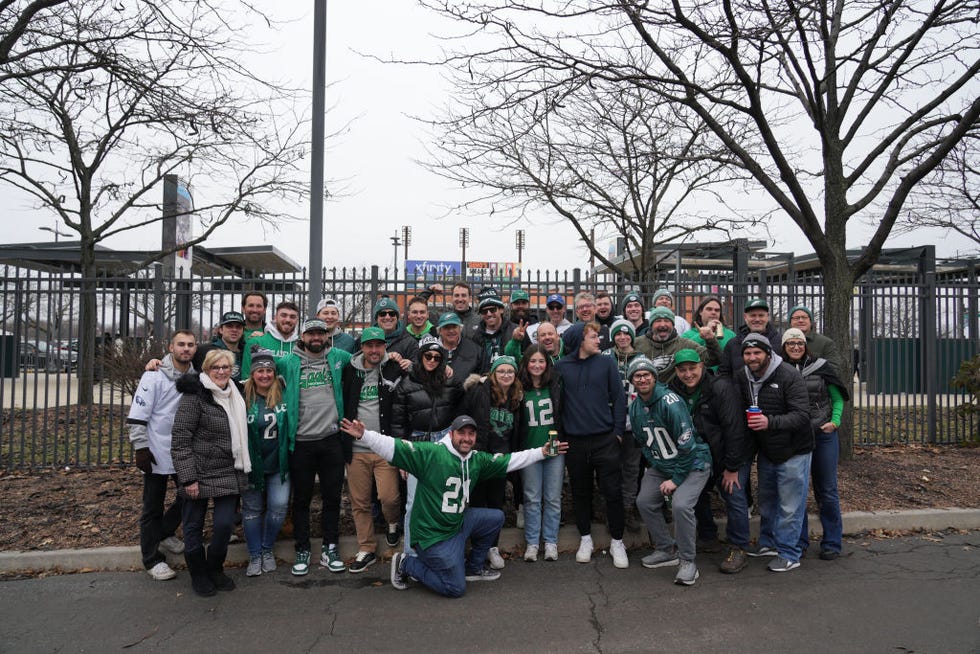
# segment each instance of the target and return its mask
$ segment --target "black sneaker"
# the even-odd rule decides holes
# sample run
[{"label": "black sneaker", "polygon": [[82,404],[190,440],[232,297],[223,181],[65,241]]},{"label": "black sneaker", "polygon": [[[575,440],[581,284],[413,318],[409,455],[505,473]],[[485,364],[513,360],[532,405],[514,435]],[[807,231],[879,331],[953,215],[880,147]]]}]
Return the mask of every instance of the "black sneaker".
[{"label": "black sneaker", "polygon": [[387,529],[385,540],[388,547],[393,548],[397,546],[400,540],[400,537],[398,523],[389,523]]},{"label": "black sneaker", "polygon": [[354,560],[348,568],[350,573],[355,574],[363,572],[370,566],[377,562],[376,556],[373,552],[363,551],[359,551]]},{"label": "black sneaker", "polygon": [[397,590],[404,590],[408,588],[407,576],[402,569],[403,563],[406,556],[403,552],[397,552],[393,557],[391,562],[390,579],[392,586]]}]

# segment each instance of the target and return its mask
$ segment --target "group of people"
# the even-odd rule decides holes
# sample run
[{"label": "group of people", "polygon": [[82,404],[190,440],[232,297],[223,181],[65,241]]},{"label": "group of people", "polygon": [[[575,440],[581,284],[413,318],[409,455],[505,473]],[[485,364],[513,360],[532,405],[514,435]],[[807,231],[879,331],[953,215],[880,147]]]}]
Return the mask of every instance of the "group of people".
[{"label": "group of people", "polygon": [[[842,529],[837,489],[837,431],[848,392],[838,373],[840,359],[832,341],[815,332],[810,308],[793,307],[785,333],[774,329],[765,299],[748,301],[737,331],[723,324],[721,299],[703,297],[689,323],[673,311],[673,296],[666,288],[655,292],[648,312],[639,293],[626,294],[617,315],[608,293],[578,293],[573,301],[574,323],[561,294],[548,295],[544,320],[531,311],[529,293],[515,289],[506,301],[494,287],[483,288],[475,297],[466,282],[452,286],[446,312],[435,311],[433,299],[445,290],[432,285],[402,308],[388,296],[374,303],[371,325],[355,337],[342,330],[339,303],[326,297],[306,321],[295,302],[281,301],[266,324],[267,300],[263,293],[245,293],[240,311],[225,312],[210,343],[198,346],[191,331],[174,332],[164,359],[151,361],[138,386],[128,420],[137,466],[145,473],[141,528],[142,561],[154,580],[175,577],[160,549],[184,554],[194,591],[206,597],[235,586],[222,568],[236,520],[241,520],[249,555],[246,577],[275,571],[274,544],[288,512],[292,517],[295,552],[292,575],[306,575],[311,569],[310,508],[317,479],[322,502],[320,566],[332,572],[360,573],[377,562],[376,513],[383,519],[385,544],[405,547],[392,558],[391,583],[401,590],[413,579],[445,596],[461,596],[468,581],[495,580],[506,563],[498,547],[508,480],[523,524],[525,561],[557,561],[562,489],[567,470],[579,543],[575,561],[589,563],[596,548],[591,535],[594,487],[604,496],[613,565],[629,567],[623,531],[646,526],[655,550],[640,561],[645,568],[677,566],[676,583],[691,586],[699,576],[695,554],[720,548],[710,503],[716,491],[726,506],[728,548],[720,570],[738,573],[752,556],[772,557],[768,567],[776,573],[795,569],[809,544],[805,510],[811,475],[823,529],[819,558],[830,560],[840,555]],[[346,476],[359,551],[348,563],[338,551],[341,492]],[[756,547],[749,543],[749,469],[757,458],[761,533]],[[205,551],[202,527],[210,501],[213,533]],[[168,508],[164,499],[171,479],[177,485],[177,501]],[[183,543],[174,533],[183,523]]]}]

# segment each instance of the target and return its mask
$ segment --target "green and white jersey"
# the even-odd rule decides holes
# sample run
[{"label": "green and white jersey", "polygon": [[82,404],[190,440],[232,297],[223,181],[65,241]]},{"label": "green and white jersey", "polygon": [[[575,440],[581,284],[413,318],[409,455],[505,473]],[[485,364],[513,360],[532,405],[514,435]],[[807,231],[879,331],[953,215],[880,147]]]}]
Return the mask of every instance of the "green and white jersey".
[{"label": "green and white jersey", "polygon": [[408,471],[418,479],[411,520],[412,544],[425,548],[453,537],[459,532],[463,521],[463,513],[469,501],[470,489],[481,480],[503,477],[507,473],[530,465],[544,458],[541,449],[531,449],[509,454],[492,454],[474,451],[463,457],[453,448],[449,434],[436,443],[406,441],[389,437],[367,430],[360,441],[397,467]]},{"label": "green and white jersey", "polygon": [[525,389],[523,410],[527,418],[528,430],[527,447],[542,447],[548,440],[548,432],[555,428],[555,420],[553,403],[550,394],[550,388]]}]

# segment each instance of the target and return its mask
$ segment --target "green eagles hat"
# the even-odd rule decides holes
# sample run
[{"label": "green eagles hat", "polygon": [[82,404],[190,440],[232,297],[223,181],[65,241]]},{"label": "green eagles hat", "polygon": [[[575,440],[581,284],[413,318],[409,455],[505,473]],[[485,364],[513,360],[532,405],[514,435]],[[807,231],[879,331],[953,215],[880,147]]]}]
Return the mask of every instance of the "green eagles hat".
[{"label": "green eagles hat", "polygon": [[530,301],[530,297],[527,291],[522,290],[518,289],[513,291],[510,296],[510,303],[513,303],[517,301]]},{"label": "green eagles hat", "polygon": [[678,351],[674,356],[674,360],[675,366],[684,363],[700,363],[701,359],[697,352],[689,347]]},{"label": "green eagles hat", "polygon": [[675,318],[674,313],[666,307],[659,306],[661,307],[655,307],[649,314],[649,320],[651,324],[658,319],[666,319],[673,322]]},{"label": "green eagles hat", "polygon": [[643,304],[640,296],[636,293],[629,293],[622,299],[621,306],[621,311],[624,312],[627,305],[632,302],[636,302],[640,304],[642,309]]},{"label": "green eagles hat", "polygon": [[385,334],[381,328],[372,326],[370,327],[366,327],[361,333],[360,340],[361,344],[372,341],[386,341]]},{"label": "green eagles hat", "polygon": [[381,297],[374,306],[372,315],[375,317],[382,311],[388,310],[392,310],[400,315],[400,310],[396,302],[389,297]]},{"label": "green eagles hat", "polygon": [[770,308],[766,300],[761,298],[757,298],[751,300],[745,305],[744,312],[748,313],[747,312],[753,309],[763,309],[768,312]]},{"label": "green eagles hat", "polygon": [[509,365],[513,367],[516,372],[518,366],[516,360],[513,356],[503,355],[495,358],[491,364],[490,373],[494,373],[499,366],[504,365]]},{"label": "green eagles hat", "polygon": [[440,317],[437,329],[440,329],[444,327],[453,325],[462,326],[462,322],[458,315],[454,312],[447,312]]},{"label": "green eagles hat", "polygon": [[635,328],[628,320],[622,319],[618,319],[612,323],[609,333],[611,339],[621,332],[629,333],[631,339],[635,339]]}]

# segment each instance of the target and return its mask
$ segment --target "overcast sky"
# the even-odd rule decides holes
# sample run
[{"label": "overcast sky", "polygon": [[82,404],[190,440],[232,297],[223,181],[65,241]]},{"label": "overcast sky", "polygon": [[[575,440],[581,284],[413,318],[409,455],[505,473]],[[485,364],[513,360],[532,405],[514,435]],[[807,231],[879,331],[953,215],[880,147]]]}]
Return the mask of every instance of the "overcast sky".
[{"label": "overcast sky", "polygon": [[[413,227],[410,259],[459,260],[458,227],[467,226],[471,231],[467,260],[516,261],[515,225],[506,226],[479,216],[441,218],[448,208],[465,197],[448,182],[424,170],[414,160],[424,157],[425,130],[408,116],[429,115],[446,99],[448,90],[435,68],[383,64],[356,54],[354,49],[386,57],[409,59],[432,57],[440,46],[433,34],[445,29],[433,15],[410,2],[365,3],[354,0],[328,0],[327,76],[332,85],[328,93],[328,134],[352,120],[349,132],[331,144],[326,161],[327,177],[346,179],[347,196],[325,205],[324,264],[330,266],[392,265],[393,248],[389,239],[403,224]],[[526,231],[525,269],[588,267],[588,258],[572,229],[543,212],[533,225],[521,225]],[[276,37],[278,52],[262,64],[273,75],[285,74],[305,88],[310,86],[312,60],[312,1],[307,14],[297,13]],[[213,246],[273,244],[302,266],[308,261],[308,223],[284,223],[278,232],[263,232],[257,226],[227,225],[208,242]],[[55,226],[53,216],[31,208],[31,201],[0,187],[8,242],[30,242],[48,239],[52,234],[38,231],[39,226]],[[813,250],[787,217],[771,226],[775,251],[807,254]],[[972,249],[968,240],[918,235],[890,240],[893,247],[935,242],[941,257]],[[112,248],[159,248],[159,232],[142,229],[142,234],[119,237],[105,244]],[[850,234],[849,243],[856,248],[871,230],[857,226]],[[744,235],[764,239],[762,233]],[[292,9],[300,3],[283,3]]]}]

